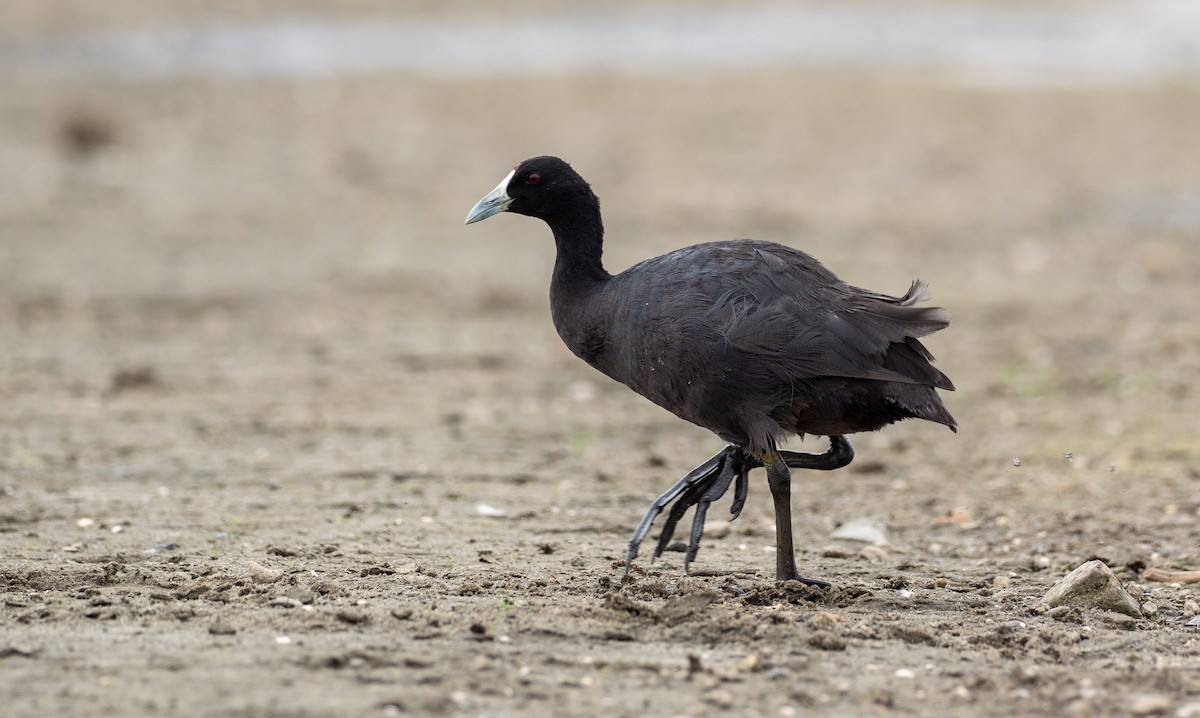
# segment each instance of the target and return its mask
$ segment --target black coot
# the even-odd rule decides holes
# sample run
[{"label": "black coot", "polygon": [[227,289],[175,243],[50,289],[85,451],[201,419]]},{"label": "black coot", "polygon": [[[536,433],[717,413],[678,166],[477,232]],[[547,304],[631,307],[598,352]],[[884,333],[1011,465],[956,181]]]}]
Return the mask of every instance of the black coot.
[{"label": "black coot", "polygon": [[[933,357],[917,339],[947,326],[951,318],[943,308],[914,306],[928,297],[924,284],[916,281],[902,298],[848,286],[808,254],[776,243],[742,240],[694,245],[642,262],[615,276],[606,272],[601,263],[603,232],[599,201],[583,178],[560,158],[539,156],[522,162],[467,214],[467,225],[506,210],[542,219],[552,228],[557,250],[550,295],[554,325],[569,349],[592,366],[678,416],[716,433],[730,445],[688,474],[655,501],[633,535],[627,553],[626,572],[654,518],[674,501],[654,555],[659,557],[686,509],[696,506],[685,567],[696,557],[707,507],[734,485],[733,516],[739,515],[747,494],[749,469],[765,466],[776,513],[776,579],[828,585],[797,573],[792,538],[789,468],[830,470],[846,466],[855,454],[845,434],[877,430],[900,419],[920,418],[957,428],[935,389],[954,389],[949,379],[931,365]],[[790,435],[830,436],[830,449],[820,454],[781,451],[777,446]]]}]

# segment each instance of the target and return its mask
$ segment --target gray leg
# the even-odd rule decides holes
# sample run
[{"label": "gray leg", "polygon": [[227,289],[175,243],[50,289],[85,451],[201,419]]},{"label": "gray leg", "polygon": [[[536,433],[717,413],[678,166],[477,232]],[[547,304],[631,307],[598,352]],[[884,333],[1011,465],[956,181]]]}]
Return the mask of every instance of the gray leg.
[{"label": "gray leg", "polygon": [[767,471],[768,483],[773,498],[776,522],[776,581],[796,580],[809,585],[828,587],[828,582],[805,577],[799,574],[795,563],[791,513],[791,491],[789,466],[830,471],[845,465],[853,458],[853,450],[844,437],[831,437],[830,449],[822,454],[806,454],[789,452],[787,457],[776,451],[767,452],[761,460]]}]

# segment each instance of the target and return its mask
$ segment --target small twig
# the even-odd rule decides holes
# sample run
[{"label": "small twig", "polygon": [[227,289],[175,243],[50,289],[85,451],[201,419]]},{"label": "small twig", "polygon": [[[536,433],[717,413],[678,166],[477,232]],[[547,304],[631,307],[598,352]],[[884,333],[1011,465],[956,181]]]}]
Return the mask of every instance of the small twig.
[{"label": "small twig", "polygon": [[1147,568],[1141,575],[1142,580],[1171,583],[1200,583],[1200,571],[1173,571],[1156,568]]}]

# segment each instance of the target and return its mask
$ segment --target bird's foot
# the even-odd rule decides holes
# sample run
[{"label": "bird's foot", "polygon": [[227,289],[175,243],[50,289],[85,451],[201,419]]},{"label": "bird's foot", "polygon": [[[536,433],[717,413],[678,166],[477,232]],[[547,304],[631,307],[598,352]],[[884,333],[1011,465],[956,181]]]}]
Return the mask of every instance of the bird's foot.
[{"label": "bird's foot", "polygon": [[[629,573],[632,563],[655,518],[667,508],[671,507],[653,555],[656,560],[671,542],[676,526],[688,509],[696,507],[685,557],[685,572],[696,557],[702,536],[708,506],[726,494],[732,483],[734,495],[730,510],[733,520],[740,515],[748,495],[748,474],[751,469],[764,467],[762,460],[747,453],[738,446],[730,445],[683,477],[653,502],[630,539],[625,562],[625,575]],[[778,456],[786,466],[792,468],[829,471],[846,466],[854,457],[853,447],[843,436],[833,436],[828,451],[817,453],[779,451]],[[827,587],[829,583],[800,576],[793,566],[791,572],[777,571],[776,581],[797,580],[809,585]]]},{"label": "bird's foot", "polygon": [[805,585],[823,588],[831,588],[831,583],[823,580],[806,577],[794,571],[791,575],[781,575],[777,574],[776,579],[777,584],[786,581],[797,581]]},{"label": "bird's foot", "polygon": [[657,560],[669,544],[677,524],[689,508],[696,506],[685,559],[685,571],[696,556],[702,536],[706,513],[709,505],[723,496],[734,483],[734,500],[730,510],[735,519],[740,513],[748,494],[748,471],[753,468],[750,458],[738,447],[730,445],[691,471],[654,501],[631,538],[626,558],[625,571],[627,575],[642,542],[656,517],[673,502],[653,555]]}]

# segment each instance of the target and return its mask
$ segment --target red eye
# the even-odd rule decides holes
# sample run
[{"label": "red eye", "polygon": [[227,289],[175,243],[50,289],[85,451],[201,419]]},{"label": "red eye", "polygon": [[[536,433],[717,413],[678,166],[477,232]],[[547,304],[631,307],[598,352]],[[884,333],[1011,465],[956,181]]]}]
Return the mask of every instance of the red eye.
[{"label": "red eye", "polygon": [[536,173],[532,173],[526,178],[526,183],[532,185],[537,185],[541,180],[540,174]]}]

